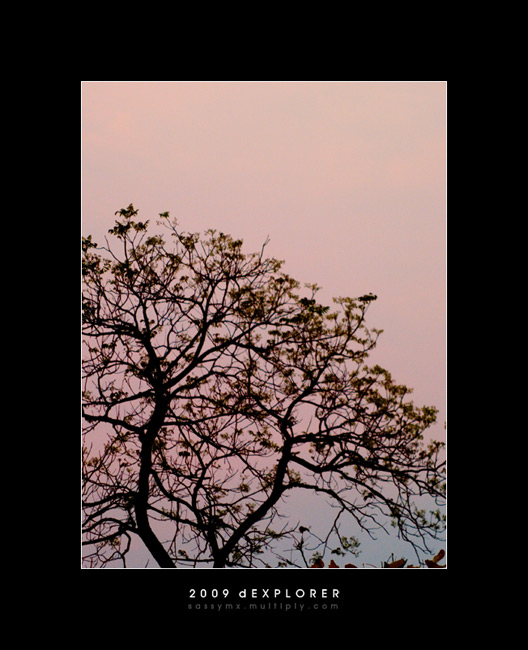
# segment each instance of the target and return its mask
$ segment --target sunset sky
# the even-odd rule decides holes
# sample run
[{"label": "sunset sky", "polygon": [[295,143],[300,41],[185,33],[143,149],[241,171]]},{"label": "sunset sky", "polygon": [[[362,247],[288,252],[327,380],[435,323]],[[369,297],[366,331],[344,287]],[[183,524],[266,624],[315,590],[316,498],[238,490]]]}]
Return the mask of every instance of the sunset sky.
[{"label": "sunset sky", "polygon": [[[370,361],[388,368],[396,381],[413,388],[413,401],[418,405],[435,405],[440,411],[433,437],[445,437],[446,403],[446,82],[82,82],[81,128],[82,162],[82,232],[100,243],[115,221],[114,213],[132,202],[139,211],[138,219],[155,221],[160,212],[169,211],[185,231],[200,232],[210,227],[244,240],[245,252],[259,251],[268,236],[267,254],[286,261],[283,270],[298,280],[323,286],[318,300],[329,305],[333,296],[358,296],[372,291],[379,297],[369,310],[368,325],[385,330]],[[362,557],[366,562],[374,556],[365,547]],[[380,550],[383,559],[393,543]]]}]

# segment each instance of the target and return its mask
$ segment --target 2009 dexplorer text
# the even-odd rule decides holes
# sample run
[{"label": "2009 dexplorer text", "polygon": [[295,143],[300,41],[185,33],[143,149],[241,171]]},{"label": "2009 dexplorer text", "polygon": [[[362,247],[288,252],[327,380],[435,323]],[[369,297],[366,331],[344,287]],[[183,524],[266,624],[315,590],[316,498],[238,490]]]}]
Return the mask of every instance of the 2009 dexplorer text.
[{"label": "2009 dexplorer text", "polygon": [[[237,596],[242,599],[247,598],[255,599],[262,598],[284,598],[288,599],[293,598],[339,598],[339,590],[323,588],[319,589],[305,589],[301,588],[293,590],[288,589],[252,588],[250,589],[242,589],[237,592]],[[230,596],[229,589],[197,589],[191,588],[189,591],[189,598],[217,598],[221,597],[226,598]]]}]

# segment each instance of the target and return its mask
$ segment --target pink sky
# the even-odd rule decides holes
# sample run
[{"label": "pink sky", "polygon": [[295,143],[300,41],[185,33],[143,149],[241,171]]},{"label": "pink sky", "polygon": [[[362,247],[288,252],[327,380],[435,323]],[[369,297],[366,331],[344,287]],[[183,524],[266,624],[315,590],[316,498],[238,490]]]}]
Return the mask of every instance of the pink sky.
[{"label": "pink sky", "polygon": [[413,387],[415,402],[436,405],[445,420],[446,220],[446,82],[84,82],[82,86],[82,232],[93,233],[97,242],[113,224],[114,212],[132,202],[145,220],[168,210],[185,230],[200,231],[212,227],[244,240],[248,251],[259,250],[269,234],[268,254],[286,260],[285,270],[302,282],[314,282],[324,287],[320,299],[373,292],[380,296],[370,311],[370,324],[384,330],[373,359],[391,371],[396,380]]},{"label": "pink sky", "polygon": [[83,82],[82,87],[82,229],[99,243],[114,222],[114,212],[132,202],[139,211],[139,218],[155,220],[160,212],[169,211],[186,231],[214,228],[244,240],[247,252],[258,250],[269,235],[268,255],[285,260],[284,270],[300,281],[322,285],[320,300],[329,302],[333,296],[357,296],[371,291],[379,296],[369,311],[369,325],[384,330],[371,360],[389,369],[395,380],[415,389],[413,399],[417,405],[434,405],[440,409],[438,426],[430,433],[443,438],[446,403],[446,82]]}]

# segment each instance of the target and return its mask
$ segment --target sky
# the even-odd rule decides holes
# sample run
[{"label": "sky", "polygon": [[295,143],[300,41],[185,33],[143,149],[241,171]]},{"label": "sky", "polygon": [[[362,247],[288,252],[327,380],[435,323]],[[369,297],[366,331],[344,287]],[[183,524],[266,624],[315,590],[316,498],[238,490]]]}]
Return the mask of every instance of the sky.
[{"label": "sky", "polygon": [[384,330],[369,360],[388,369],[396,381],[413,388],[414,404],[438,407],[438,424],[430,430],[433,438],[445,438],[446,411],[446,172],[447,84],[443,81],[383,82],[84,82],[81,87],[81,146],[82,232],[100,243],[115,220],[114,212],[133,203],[140,220],[153,219],[167,210],[183,231],[202,232],[210,227],[244,241],[244,252],[259,251],[268,237],[267,255],[284,261],[283,270],[302,283],[315,283],[322,287],[318,300],[327,305],[334,296],[358,296],[372,291],[379,298],[368,311],[368,326]]}]

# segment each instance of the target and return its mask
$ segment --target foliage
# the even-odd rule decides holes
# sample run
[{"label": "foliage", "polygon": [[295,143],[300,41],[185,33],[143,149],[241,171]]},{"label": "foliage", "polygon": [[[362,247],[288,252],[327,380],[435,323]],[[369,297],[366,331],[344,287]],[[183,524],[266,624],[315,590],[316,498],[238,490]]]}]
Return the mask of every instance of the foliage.
[{"label": "foliage", "polygon": [[[211,229],[202,235],[181,232],[168,213],[160,213],[159,232],[149,235],[150,221],[136,221],[138,211],[131,205],[121,210],[109,234],[116,245],[97,246],[90,236],[83,239],[83,413],[85,424],[83,443],[84,540],[87,562],[98,567],[118,559],[125,563],[133,535],[141,539],[160,566],[257,566],[265,551],[273,550],[278,541],[290,540],[302,557],[298,526],[281,521],[280,506],[292,491],[308,491],[325,497],[338,512],[331,530],[342,552],[355,550],[354,539],[340,536],[336,521],[346,514],[363,531],[385,528],[388,517],[400,536],[419,549],[427,550],[427,539],[441,535],[445,523],[438,507],[429,513],[414,504],[424,495],[441,505],[445,494],[443,442],[424,443],[423,432],[435,422],[437,410],[432,407],[416,407],[408,398],[411,390],[395,382],[388,371],[377,365],[369,367],[366,361],[381,331],[365,327],[366,313],[376,295],[336,298],[332,306],[317,303],[318,285],[302,285],[281,270],[283,263],[259,253],[243,254],[241,241]],[[333,541],[330,536],[321,541],[326,550]]]},{"label": "foliage", "polygon": [[[439,562],[445,557],[445,551],[442,549],[434,556],[432,560],[426,559],[424,563],[426,568],[446,568],[446,565],[440,565]],[[392,559],[391,562],[384,562],[381,568],[419,568],[417,565],[407,565],[406,567],[407,560],[403,558],[396,560]],[[324,568],[324,561],[320,558],[316,558],[310,568]],[[332,559],[328,565],[328,568],[341,568]],[[356,565],[349,563],[344,565],[344,568],[358,568]]]}]

